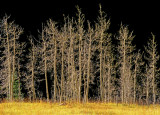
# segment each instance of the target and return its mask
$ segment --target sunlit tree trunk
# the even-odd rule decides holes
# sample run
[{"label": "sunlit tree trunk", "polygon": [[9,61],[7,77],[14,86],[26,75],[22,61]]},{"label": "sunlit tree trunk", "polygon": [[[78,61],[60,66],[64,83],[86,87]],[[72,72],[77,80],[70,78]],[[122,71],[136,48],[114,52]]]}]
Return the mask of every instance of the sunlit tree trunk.
[{"label": "sunlit tree trunk", "polygon": [[138,51],[138,52],[134,54],[134,65],[133,80],[133,103],[136,103],[136,94],[137,96],[136,92],[138,91],[138,83],[137,78],[141,76],[142,76],[142,67],[144,64],[144,62],[142,60],[142,54],[141,56],[140,51]]},{"label": "sunlit tree trunk", "polygon": [[35,51],[34,47],[35,49],[34,44],[32,44],[32,63],[31,61],[32,65],[32,86],[33,100],[37,99],[36,98],[35,90],[34,79],[34,72],[35,74],[34,70],[35,64],[34,65],[35,61]]},{"label": "sunlit tree trunk", "polygon": [[17,64],[18,62],[18,99],[21,100],[21,88],[20,75],[21,77],[20,70],[20,65],[19,58]]},{"label": "sunlit tree trunk", "polygon": [[43,44],[44,58],[44,68],[45,80],[46,90],[47,102],[49,102],[49,95],[48,84],[47,71],[47,61],[46,48],[46,42],[44,36],[44,30],[42,27],[42,36]]},{"label": "sunlit tree trunk", "polygon": [[[68,102],[72,94],[71,91],[73,85],[71,83],[71,71],[70,73],[71,65],[70,64],[71,60],[70,56],[71,52],[71,46],[69,46],[67,56],[68,54],[67,61],[68,62],[67,65],[68,65],[67,68],[68,69],[67,72],[68,77],[67,80],[67,87],[66,85],[67,89],[67,100]],[[71,86],[72,87],[69,87],[69,83]],[[71,42],[70,41],[70,43],[71,43]]]},{"label": "sunlit tree trunk", "polygon": [[108,67],[108,73],[107,71],[108,75],[107,83],[108,89],[107,88],[108,93],[107,98],[108,102],[110,102],[111,90],[111,82],[110,84],[111,80],[111,69],[112,68]]},{"label": "sunlit tree trunk", "polygon": [[17,28],[13,27],[13,37],[14,35],[13,40],[13,64],[12,77],[12,86],[11,97],[12,99],[10,100],[13,100],[13,86],[14,82],[15,70],[15,60],[16,50],[15,52],[16,48],[16,34],[15,36],[16,32],[15,34],[16,29]]},{"label": "sunlit tree trunk", "polygon": [[64,41],[63,41],[61,49],[62,57],[61,62],[62,60],[61,71],[61,90],[60,103],[63,101],[63,98],[62,98],[64,94]]},{"label": "sunlit tree trunk", "polygon": [[105,102],[110,102],[112,98],[111,95],[113,90],[115,90],[114,86],[113,86],[115,71],[115,67],[114,60],[115,62],[113,51],[114,51],[114,47],[111,40],[111,34],[108,34],[106,37],[105,43],[106,41],[104,48],[104,63],[103,61],[104,65],[104,78],[105,92],[104,90],[105,98]]},{"label": "sunlit tree trunk", "polygon": [[89,41],[88,54],[87,67],[87,82],[86,93],[85,97],[86,95],[86,102],[88,102],[89,86],[90,80],[90,74],[91,66],[90,68],[91,64],[90,65],[91,61],[91,52],[92,42],[92,38],[93,30],[90,26],[90,23],[88,23],[88,27]]},{"label": "sunlit tree trunk", "polygon": [[57,54],[57,40],[56,42],[55,38],[53,38],[54,42],[54,101],[58,100],[57,99],[56,96],[57,98],[57,73],[56,64],[57,58],[56,60]]},{"label": "sunlit tree trunk", "polygon": [[10,55],[11,57],[10,52],[10,46],[9,37],[8,28],[8,24],[7,19],[3,20],[5,21],[4,25],[5,23],[5,28],[7,43],[7,53],[8,67],[8,72],[9,78],[8,76],[9,80],[9,98],[11,102],[12,100],[12,96],[13,98],[12,91],[12,82],[11,69],[11,61],[10,57],[11,59]]},{"label": "sunlit tree trunk", "polygon": [[[133,87],[133,92],[134,90],[133,94],[134,92],[134,96],[133,99],[134,97],[133,101],[135,104],[136,100],[136,82],[137,70],[137,65],[135,65],[134,71],[135,73],[134,74]],[[137,64],[137,59],[136,57],[135,64]]]},{"label": "sunlit tree trunk", "polygon": [[145,70],[146,68],[145,73],[146,71],[146,86],[145,84],[146,88],[146,104],[149,105],[149,93],[150,85],[149,87],[150,82],[150,78],[148,69],[149,69],[147,65],[146,66]]}]

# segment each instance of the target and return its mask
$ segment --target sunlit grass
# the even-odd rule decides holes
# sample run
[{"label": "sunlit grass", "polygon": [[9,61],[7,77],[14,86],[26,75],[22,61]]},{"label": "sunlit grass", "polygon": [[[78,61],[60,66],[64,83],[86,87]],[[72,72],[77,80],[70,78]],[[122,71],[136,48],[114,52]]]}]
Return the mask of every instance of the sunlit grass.
[{"label": "sunlit grass", "polygon": [[35,103],[23,102],[8,102],[4,103],[1,103],[0,106],[0,115],[76,115],[74,114],[79,115],[160,115],[160,106],[158,105],[144,106],[140,105],[136,105],[132,104],[133,105],[118,104],[118,105],[114,103],[68,103],[64,104],[54,103],[36,102]]}]

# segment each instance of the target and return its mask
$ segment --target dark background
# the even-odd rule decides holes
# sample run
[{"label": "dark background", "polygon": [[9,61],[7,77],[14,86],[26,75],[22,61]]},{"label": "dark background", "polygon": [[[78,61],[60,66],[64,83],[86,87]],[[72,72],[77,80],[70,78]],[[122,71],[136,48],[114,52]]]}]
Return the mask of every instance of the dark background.
[{"label": "dark background", "polygon": [[11,15],[11,19],[15,20],[16,24],[17,24],[24,28],[25,34],[33,34],[36,38],[38,34],[37,30],[41,30],[41,24],[44,23],[50,18],[60,23],[63,22],[63,14],[75,17],[76,15],[76,10],[75,6],[77,5],[81,8],[83,13],[85,14],[86,20],[89,20],[93,22],[96,21],[98,15],[99,5],[101,3],[103,9],[111,20],[110,32],[111,32],[115,34],[118,32],[121,22],[122,23],[129,26],[130,31],[134,31],[134,35],[136,35],[135,40],[135,42],[138,48],[140,48],[144,45],[145,45],[148,38],[151,37],[151,32],[156,35],[156,38],[157,42],[160,42],[159,37],[160,39],[160,7],[158,1],[156,2],[152,1],[151,3],[149,0],[142,2],[144,1],[139,1],[139,2],[128,0],[129,1],[125,1],[111,0],[113,1],[105,0],[84,0],[86,1],[80,0],[51,0],[49,1],[45,0],[35,1],[31,0],[33,1],[11,1],[1,2],[0,5],[0,17],[2,18],[5,14],[10,15]]}]

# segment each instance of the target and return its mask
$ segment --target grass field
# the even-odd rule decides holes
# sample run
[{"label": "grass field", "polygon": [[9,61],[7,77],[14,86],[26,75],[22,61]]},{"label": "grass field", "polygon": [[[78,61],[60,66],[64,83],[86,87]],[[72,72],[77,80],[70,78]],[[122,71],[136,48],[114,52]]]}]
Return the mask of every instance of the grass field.
[{"label": "grass field", "polygon": [[117,104],[119,105],[112,103],[85,103],[87,104],[79,103],[67,103],[63,105],[64,104],[54,103],[50,103],[40,102],[36,103],[18,102],[14,102],[10,103],[6,102],[7,103],[1,103],[0,106],[0,115],[160,115],[160,105],[143,106],[137,105],[133,105]]}]

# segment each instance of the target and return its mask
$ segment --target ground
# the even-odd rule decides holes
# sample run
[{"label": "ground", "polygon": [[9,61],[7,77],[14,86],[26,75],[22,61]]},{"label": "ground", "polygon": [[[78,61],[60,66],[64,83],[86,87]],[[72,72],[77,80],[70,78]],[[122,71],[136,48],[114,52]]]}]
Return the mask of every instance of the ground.
[{"label": "ground", "polygon": [[108,103],[67,103],[63,104],[57,103],[36,102],[35,103],[25,102],[6,102],[0,104],[0,115],[76,115],[74,114],[79,115],[160,115],[160,105],[152,105],[148,106],[138,105],[133,104],[131,105],[122,104]]}]

